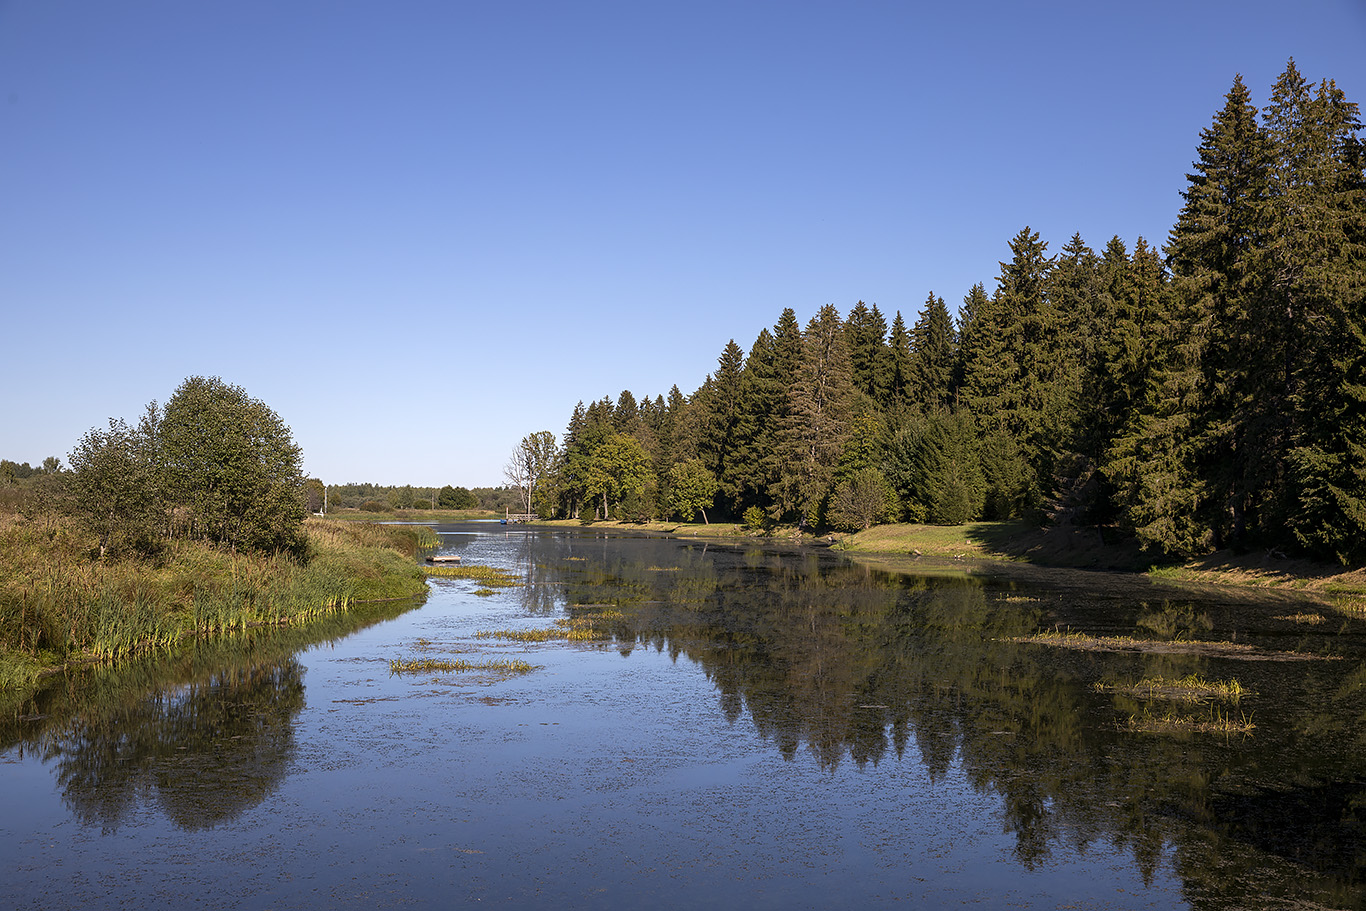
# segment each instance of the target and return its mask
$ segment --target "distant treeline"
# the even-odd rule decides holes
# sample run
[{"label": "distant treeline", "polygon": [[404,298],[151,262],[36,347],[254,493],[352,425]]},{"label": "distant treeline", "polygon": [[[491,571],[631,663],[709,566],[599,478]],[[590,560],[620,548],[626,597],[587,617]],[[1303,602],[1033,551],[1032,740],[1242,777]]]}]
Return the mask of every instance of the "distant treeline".
[{"label": "distant treeline", "polygon": [[1076,234],[1055,257],[1028,227],[1014,237],[991,294],[979,283],[967,293],[955,324],[943,299],[931,293],[913,326],[859,301],[845,317],[827,305],[802,328],[790,308],[744,352],[732,339],[699,390],[638,399],[628,391],[575,408],[561,446],[545,431],[523,439],[507,471],[540,513],[634,519],[717,514],[751,523],[856,528],[887,520],[957,524],[971,519],[1029,516],[1107,526],[1172,555],[1191,555],[1224,546],[1282,548],[1353,562],[1366,559],[1366,185],[1358,110],[1331,81],[1310,85],[1291,63],[1275,83],[1268,106],[1259,112],[1239,77],[1201,139],[1176,223],[1161,251],[1140,237],[1131,250],[1116,236],[1097,254]]},{"label": "distant treeline", "polygon": [[[447,485],[442,487],[386,486],[367,483],[347,483],[326,486],[326,501],[329,511],[350,508],[373,512],[380,512],[404,509],[423,509],[460,510],[481,509],[502,512],[508,509],[519,510],[519,490],[511,487],[483,487],[469,488]],[[311,481],[310,503],[315,512],[321,509],[322,482]]]}]

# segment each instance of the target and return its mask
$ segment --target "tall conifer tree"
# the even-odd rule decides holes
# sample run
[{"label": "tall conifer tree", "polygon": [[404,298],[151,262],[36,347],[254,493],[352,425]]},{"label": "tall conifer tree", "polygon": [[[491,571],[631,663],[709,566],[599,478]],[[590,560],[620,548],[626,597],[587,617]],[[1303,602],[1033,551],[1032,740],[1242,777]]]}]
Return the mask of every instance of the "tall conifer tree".
[{"label": "tall conifer tree", "polygon": [[789,392],[789,413],[781,431],[782,465],[775,491],[775,500],[781,510],[798,513],[810,525],[819,522],[821,504],[828,492],[848,434],[853,400],[855,395],[843,322],[834,306],[826,305],[808,324],[802,338],[802,356]]},{"label": "tall conifer tree", "polygon": [[911,331],[913,348],[912,355],[913,398],[925,408],[932,410],[947,407],[952,399],[953,372],[957,356],[952,320],[942,298],[937,297],[931,291],[918,320]]}]

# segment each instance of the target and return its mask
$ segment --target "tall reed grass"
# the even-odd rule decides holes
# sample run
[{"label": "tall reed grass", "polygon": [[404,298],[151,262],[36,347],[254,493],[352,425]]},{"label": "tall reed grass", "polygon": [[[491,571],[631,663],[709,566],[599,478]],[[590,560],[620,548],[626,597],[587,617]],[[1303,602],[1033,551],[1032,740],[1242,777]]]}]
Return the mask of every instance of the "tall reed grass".
[{"label": "tall reed grass", "polygon": [[11,513],[0,514],[0,689],[29,685],[35,675],[32,666],[54,666],[73,660],[107,660],[164,649],[187,637],[218,635],[255,626],[300,624],[343,611],[358,603],[412,598],[426,590],[423,574],[413,557],[438,543],[434,530],[424,526],[384,526],[314,519],[305,522],[309,556],[303,563],[286,556],[236,553],[197,542],[171,541],[155,557],[100,560],[96,544],[72,521],[46,521],[41,527]]}]

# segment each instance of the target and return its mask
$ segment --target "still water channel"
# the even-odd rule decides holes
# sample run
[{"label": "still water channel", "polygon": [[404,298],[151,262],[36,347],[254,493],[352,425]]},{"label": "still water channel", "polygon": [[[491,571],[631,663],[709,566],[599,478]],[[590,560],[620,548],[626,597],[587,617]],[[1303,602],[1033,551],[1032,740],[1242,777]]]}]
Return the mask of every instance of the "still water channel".
[{"label": "still water channel", "polygon": [[[893,575],[826,552],[473,524],[442,527],[442,551],[516,573],[524,584],[477,596],[481,582],[433,578],[426,602],[359,613],[317,630],[275,632],[64,679],[0,720],[0,907],[444,908],[473,904],[529,908],[966,906],[1028,908],[1366,908],[1366,726],[1366,625],[1321,603],[1155,587],[1140,580],[1081,574],[967,574],[951,566]],[[1158,649],[1101,651],[1014,641],[1044,628],[1168,643]],[[391,674],[391,659],[527,660],[529,674],[484,670]],[[563,628],[573,617],[597,618],[600,639],[529,642],[477,636],[481,632]],[[1191,676],[1238,683],[1248,694],[1185,703],[1151,684]],[[1250,733],[1136,730],[1133,722],[1252,722]]]}]

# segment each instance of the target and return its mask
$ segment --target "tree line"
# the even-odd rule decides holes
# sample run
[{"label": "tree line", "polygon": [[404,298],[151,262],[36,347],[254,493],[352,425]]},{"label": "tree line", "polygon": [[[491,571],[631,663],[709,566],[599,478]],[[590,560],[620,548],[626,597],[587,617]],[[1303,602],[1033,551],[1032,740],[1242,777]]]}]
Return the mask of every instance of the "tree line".
[{"label": "tree line", "polygon": [[[516,510],[520,507],[517,490],[509,487],[473,487],[445,485],[441,487],[402,485],[383,485],[359,482],[326,485],[326,505],[329,510],[354,509],[370,512],[386,512],[396,510],[471,510],[478,509],[501,512],[505,509]],[[322,483],[318,481],[316,492],[310,494],[311,502],[316,499],[312,512],[322,511],[323,497]]]},{"label": "tree line", "polygon": [[779,523],[855,529],[886,521],[948,523],[1027,516],[1112,527],[1167,555],[1192,555],[1227,546],[1290,549],[1347,562],[1366,561],[1366,183],[1358,108],[1329,80],[1310,84],[1290,61],[1259,112],[1239,76],[1200,141],[1175,225],[1161,250],[1140,237],[1131,249],[1116,235],[1097,253],[1075,234],[1055,256],[1028,226],[1012,238],[990,294],[980,282],[966,293],[955,321],[943,299],[931,292],[913,324],[858,301],[846,315],[826,305],[802,328],[790,307],[744,351],[732,339],[699,389],[638,399],[629,392],[576,406],[560,444],[546,431],[524,437],[508,466],[508,478],[539,513],[627,519],[725,517],[759,527]]}]

